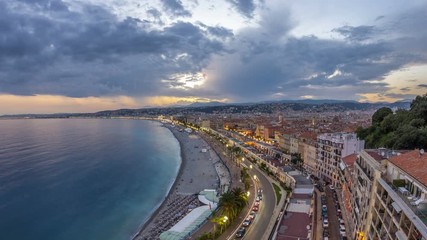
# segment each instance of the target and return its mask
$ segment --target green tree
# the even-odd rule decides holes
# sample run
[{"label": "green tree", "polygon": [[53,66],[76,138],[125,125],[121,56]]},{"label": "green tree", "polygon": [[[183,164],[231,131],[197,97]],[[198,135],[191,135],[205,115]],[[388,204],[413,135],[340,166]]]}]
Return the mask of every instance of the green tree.
[{"label": "green tree", "polygon": [[364,139],[366,147],[370,148],[383,147],[398,149],[402,149],[427,148],[427,94],[424,95],[416,97],[411,104],[411,108],[408,110],[398,109],[394,115],[390,108],[381,108],[375,112],[372,118],[372,126],[365,128],[358,128],[356,132],[359,138]]},{"label": "green tree", "polygon": [[380,124],[386,116],[387,116],[394,113],[393,112],[390,108],[386,107],[382,107],[375,112],[372,117],[372,125]]},{"label": "green tree", "polygon": [[239,187],[237,187],[232,189],[232,193],[233,193],[237,201],[237,206],[239,210],[243,209],[244,205],[245,207],[248,201],[248,198],[247,193],[243,191],[244,190]]},{"label": "green tree", "polygon": [[412,101],[411,106],[411,114],[412,114],[414,118],[419,118],[424,119],[427,123],[427,94],[422,95],[424,96],[418,96]]},{"label": "green tree", "polygon": [[234,195],[231,191],[228,191],[221,196],[219,200],[219,206],[221,214],[227,216],[231,219],[233,219],[237,216],[238,208],[238,204],[237,200]]}]

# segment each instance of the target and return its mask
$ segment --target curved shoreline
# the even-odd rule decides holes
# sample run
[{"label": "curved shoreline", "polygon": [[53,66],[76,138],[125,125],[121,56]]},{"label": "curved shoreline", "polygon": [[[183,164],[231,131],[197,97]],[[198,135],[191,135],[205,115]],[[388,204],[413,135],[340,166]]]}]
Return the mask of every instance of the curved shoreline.
[{"label": "curved shoreline", "polygon": [[[169,205],[170,203],[176,200],[190,202],[193,196],[202,190],[208,188],[216,188],[219,186],[214,186],[219,177],[216,172],[208,150],[208,153],[200,151],[202,147],[199,145],[210,146],[197,134],[189,134],[184,131],[180,131],[176,128],[183,128],[179,126],[172,126],[164,123],[161,127],[164,127],[170,130],[178,142],[180,147],[181,163],[176,177],[168,192],[163,200],[151,214],[149,218],[145,222],[140,229],[131,239],[137,240],[148,239],[158,239],[158,236],[156,237],[147,236],[158,227],[156,222],[161,221],[162,216],[172,210],[177,210]],[[185,204],[178,206],[184,210],[187,210],[187,206]],[[190,161],[194,162],[191,169],[187,168]],[[193,183],[193,176],[195,181]]]},{"label": "curved shoreline", "polygon": [[164,125],[159,126],[164,127],[168,129],[173,134],[175,138],[178,142],[180,147],[180,151],[181,161],[178,172],[175,179],[168,189],[167,193],[161,203],[157,204],[154,211],[151,212],[149,217],[145,220],[143,224],[140,228],[137,233],[133,235],[131,239],[139,239],[138,236],[144,232],[144,231],[153,221],[158,215],[161,210],[165,207],[167,199],[170,198],[172,193],[173,189],[175,189],[179,179],[181,178],[183,169],[185,166],[185,157],[182,144],[173,131],[168,127]]}]

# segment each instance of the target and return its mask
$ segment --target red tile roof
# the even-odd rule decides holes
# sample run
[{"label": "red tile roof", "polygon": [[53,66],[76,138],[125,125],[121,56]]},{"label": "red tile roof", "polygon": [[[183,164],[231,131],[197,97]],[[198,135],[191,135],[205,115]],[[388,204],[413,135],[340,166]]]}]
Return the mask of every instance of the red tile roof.
[{"label": "red tile roof", "polygon": [[365,150],[369,155],[377,161],[380,161],[384,159],[385,158],[381,156],[377,151],[378,150],[368,151],[370,150]]},{"label": "red tile roof", "polygon": [[421,154],[417,148],[416,150],[411,151],[395,156],[389,158],[390,162],[398,167],[418,181],[422,183],[425,186],[427,186],[427,153]]},{"label": "red tile roof", "polygon": [[347,166],[352,167],[357,159],[357,154],[355,153],[352,154],[347,156],[342,159],[342,160]]}]

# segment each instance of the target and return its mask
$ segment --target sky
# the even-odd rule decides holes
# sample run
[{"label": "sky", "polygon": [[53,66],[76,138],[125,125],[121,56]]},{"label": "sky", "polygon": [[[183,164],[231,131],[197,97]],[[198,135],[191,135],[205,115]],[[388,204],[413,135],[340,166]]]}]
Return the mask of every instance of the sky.
[{"label": "sky", "polygon": [[91,112],[109,109],[172,106],[200,102],[217,101],[230,103],[290,99],[330,99],[355,100],[363,102],[386,101],[390,102],[413,98],[427,91],[427,1],[413,0],[344,1],[340,0],[308,1],[272,0],[151,0],[2,0],[0,4],[0,114],[82,112]]}]

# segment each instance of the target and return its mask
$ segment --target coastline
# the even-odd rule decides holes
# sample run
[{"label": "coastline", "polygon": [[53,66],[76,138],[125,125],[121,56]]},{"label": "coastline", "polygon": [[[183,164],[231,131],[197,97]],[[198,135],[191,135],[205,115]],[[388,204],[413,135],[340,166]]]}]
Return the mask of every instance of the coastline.
[{"label": "coastline", "polygon": [[160,127],[164,127],[170,130],[171,132],[177,140],[179,144],[180,148],[181,163],[176,177],[172,184],[171,185],[165,197],[161,203],[157,205],[155,210],[152,212],[150,216],[144,223],[140,228],[136,234],[133,235],[131,239],[139,239],[138,236],[144,232],[144,231],[153,221],[159,214],[160,211],[165,208],[166,204],[166,202],[171,196],[173,191],[176,187],[179,181],[178,181],[182,176],[183,169],[184,169],[186,165],[185,154],[183,150],[183,145],[174,132],[169,126],[163,125]]},{"label": "coastline", "polygon": [[[135,240],[152,239],[159,239],[160,232],[158,224],[164,224],[163,216],[167,215],[169,212],[174,211],[178,208],[182,209],[181,213],[186,212],[198,201],[196,195],[202,190],[208,188],[218,188],[218,176],[213,165],[212,154],[201,151],[202,147],[210,148],[208,144],[197,134],[177,130],[182,126],[173,126],[168,124],[164,124],[159,127],[164,127],[170,130],[178,142],[180,147],[181,163],[177,175],[164,199],[152,213],[139,230],[131,239]],[[171,206],[172,203],[177,201],[181,202],[180,206]],[[181,216],[172,220],[174,223],[178,222]],[[193,162],[191,170],[189,167],[189,161]]]}]

